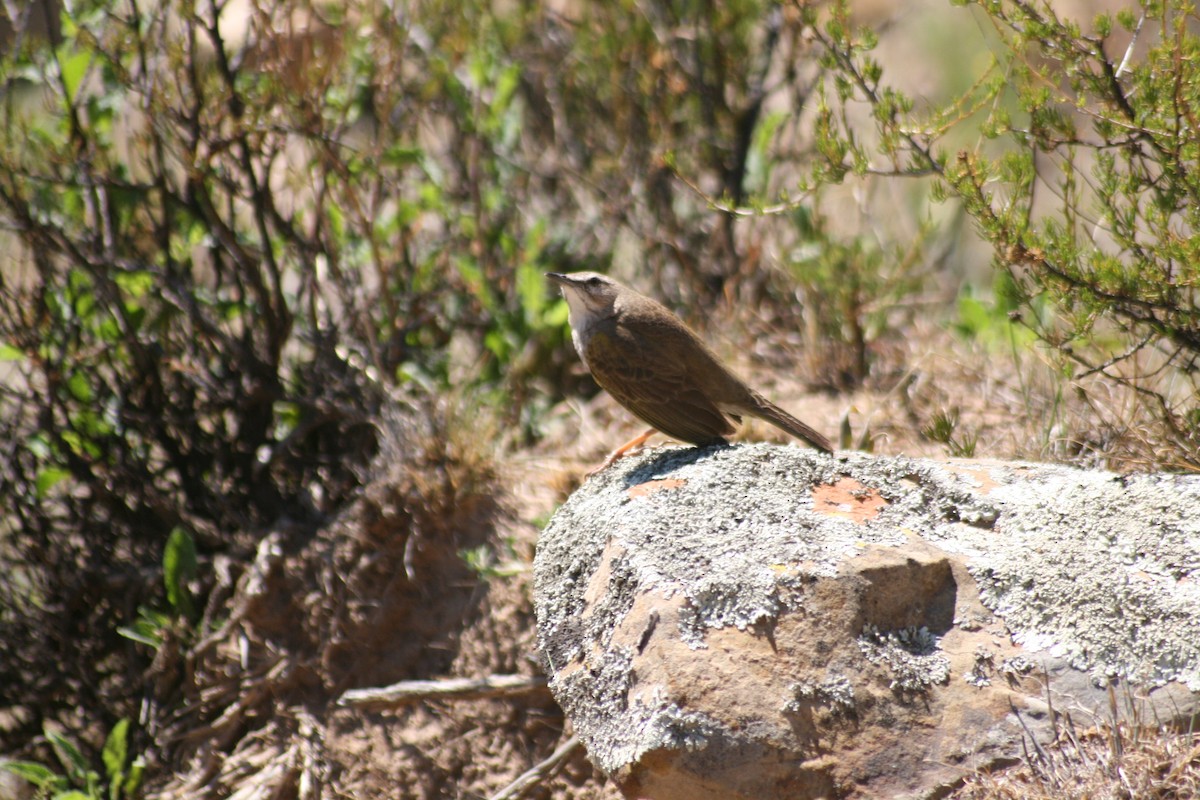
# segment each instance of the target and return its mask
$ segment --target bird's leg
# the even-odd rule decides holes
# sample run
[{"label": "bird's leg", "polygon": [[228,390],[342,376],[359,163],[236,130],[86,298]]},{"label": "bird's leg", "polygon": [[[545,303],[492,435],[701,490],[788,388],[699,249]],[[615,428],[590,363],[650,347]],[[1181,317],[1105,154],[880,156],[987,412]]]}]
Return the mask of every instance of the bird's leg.
[{"label": "bird's leg", "polygon": [[650,428],[645,431],[613,451],[606,457],[605,461],[590,474],[595,474],[610,466],[615,462],[641,447],[649,438],[657,432],[655,428]]}]

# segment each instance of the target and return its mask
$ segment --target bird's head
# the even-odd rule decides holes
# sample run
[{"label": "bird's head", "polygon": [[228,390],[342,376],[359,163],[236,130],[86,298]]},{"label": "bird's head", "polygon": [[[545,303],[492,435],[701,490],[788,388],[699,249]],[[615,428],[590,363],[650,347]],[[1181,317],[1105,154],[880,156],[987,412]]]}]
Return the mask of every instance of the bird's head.
[{"label": "bird's head", "polygon": [[614,310],[614,306],[623,288],[619,283],[604,275],[590,271],[569,273],[546,273],[547,278],[559,285],[568,304],[571,326],[577,330],[587,329],[592,322],[611,316]]}]

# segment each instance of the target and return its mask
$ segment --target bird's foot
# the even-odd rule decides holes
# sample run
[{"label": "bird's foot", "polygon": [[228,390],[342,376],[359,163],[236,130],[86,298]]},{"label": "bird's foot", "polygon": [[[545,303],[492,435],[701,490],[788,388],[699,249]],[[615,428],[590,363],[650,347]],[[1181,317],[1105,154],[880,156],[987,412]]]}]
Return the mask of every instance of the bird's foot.
[{"label": "bird's foot", "polygon": [[610,453],[601,465],[587,473],[588,477],[597,474],[610,466],[620,459],[633,454],[640,450],[647,440],[656,433],[655,429],[651,428],[627,442]]}]

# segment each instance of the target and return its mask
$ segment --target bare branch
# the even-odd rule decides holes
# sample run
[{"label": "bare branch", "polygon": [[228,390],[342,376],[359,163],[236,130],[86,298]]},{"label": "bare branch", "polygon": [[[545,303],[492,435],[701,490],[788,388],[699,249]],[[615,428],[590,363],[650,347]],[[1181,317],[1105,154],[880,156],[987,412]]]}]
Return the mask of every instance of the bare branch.
[{"label": "bare branch", "polygon": [[370,709],[381,709],[392,708],[423,700],[461,700],[515,696],[546,691],[547,679],[540,676],[508,675],[494,675],[481,678],[468,678],[433,681],[404,681],[386,687],[347,690],[338,701],[338,705]]},{"label": "bare branch", "polygon": [[511,783],[489,798],[489,800],[514,800],[524,794],[529,788],[551,777],[561,769],[580,744],[579,737],[574,735],[556,749],[549,757],[524,773]]}]

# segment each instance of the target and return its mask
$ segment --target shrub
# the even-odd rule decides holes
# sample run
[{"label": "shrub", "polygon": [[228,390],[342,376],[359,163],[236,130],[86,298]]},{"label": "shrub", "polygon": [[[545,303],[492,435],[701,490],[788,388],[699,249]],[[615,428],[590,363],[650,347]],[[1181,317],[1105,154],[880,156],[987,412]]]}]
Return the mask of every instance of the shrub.
[{"label": "shrub", "polygon": [[[816,129],[826,165],[815,172],[817,181],[838,181],[851,174],[935,175],[939,197],[959,200],[993,250],[995,268],[1004,272],[1013,317],[1059,354],[1066,377],[1082,388],[1093,375],[1130,388],[1158,427],[1152,431],[1135,418],[1102,420],[1132,431],[1142,459],[1175,466],[1200,467],[1200,416],[1196,411],[1200,318],[1197,294],[1200,133],[1192,121],[1200,98],[1200,40],[1190,23],[1196,15],[1192,3],[1145,3],[1135,12],[1096,16],[1088,33],[1047,4],[1017,1],[980,3],[977,18],[995,28],[994,62],[965,95],[945,107],[922,107],[886,82],[880,65],[871,55],[876,35],[851,25],[845,3],[838,3],[826,20],[806,10],[807,25],[823,48],[831,86]],[[855,128],[844,110],[861,104],[870,110],[874,138]],[[979,133],[974,146],[952,153],[947,142],[964,127]]]},{"label": "shrub", "polygon": [[98,752],[104,730],[139,713],[140,691],[128,678],[147,669],[151,644],[168,663],[226,609],[211,606],[218,556],[241,568],[265,534],[279,524],[317,525],[359,492],[378,447],[379,414],[397,391],[429,398],[453,387],[492,402],[517,440],[537,436],[537,411],[580,385],[566,341],[564,306],[543,285],[542,270],[607,266],[619,242],[634,242],[635,268],[667,276],[678,293],[712,297],[738,272],[746,245],[734,236],[733,219],[711,215],[703,198],[674,186],[663,156],[669,152],[704,187],[736,199],[745,193],[767,74],[785,44],[797,48],[794,23],[758,0],[729,4],[586,5],[576,25],[537,5],[496,14],[490,3],[429,0],[398,9],[366,0],[340,5],[252,1],[247,19],[234,19],[222,2],[114,3],[84,0],[64,5],[41,37],[30,22],[53,3],[28,4],[0,61],[0,215],[7,258],[0,274],[0,497],[4,497],[0,566],[11,578],[0,587],[0,706],[13,711],[0,743],[8,750],[33,740],[51,719]]}]

